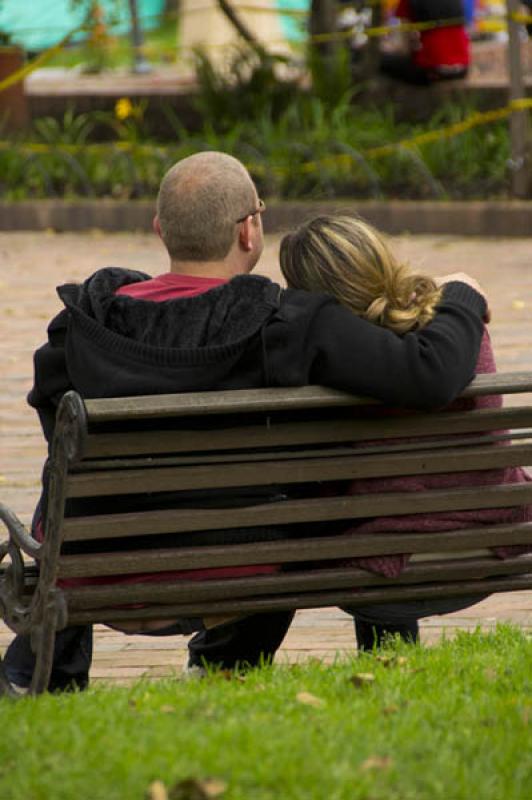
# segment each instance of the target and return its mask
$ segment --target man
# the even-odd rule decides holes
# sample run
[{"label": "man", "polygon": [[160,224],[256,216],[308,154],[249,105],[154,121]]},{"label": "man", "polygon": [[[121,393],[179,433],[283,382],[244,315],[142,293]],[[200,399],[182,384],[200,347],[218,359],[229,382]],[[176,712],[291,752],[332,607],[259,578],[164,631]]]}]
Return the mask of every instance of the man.
[{"label": "man", "polygon": [[[162,178],[154,226],[170,256],[170,272],[154,278],[142,273],[113,268],[99,270],[81,285],[64,285],[57,290],[66,308],[49,323],[47,343],[35,353],[35,382],[28,399],[39,414],[45,437],[51,441],[57,405],[64,392],[74,387],[85,398],[318,383],[382,399],[391,404],[415,407],[442,407],[452,400],[473,377],[486,311],[485,301],[465,275],[448,282],[436,319],[420,331],[400,338],[355,316],[329,296],[283,289],[263,277],[250,275],[263,250],[262,214],[265,208],[246,169],[239,161],[223,153],[203,152],[180,161]],[[274,655],[294,615],[287,611],[250,617],[196,633],[189,645],[191,666],[212,663],[231,667],[243,662],[255,664]],[[92,641],[90,628],[69,628],[58,633],[50,689],[84,688],[88,682]],[[22,687],[29,685],[34,661],[27,638],[18,636],[9,647],[4,661],[10,681]],[[40,539],[43,509],[37,508],[33,534]],[[167,632],[186,632],[179,627]]]}]

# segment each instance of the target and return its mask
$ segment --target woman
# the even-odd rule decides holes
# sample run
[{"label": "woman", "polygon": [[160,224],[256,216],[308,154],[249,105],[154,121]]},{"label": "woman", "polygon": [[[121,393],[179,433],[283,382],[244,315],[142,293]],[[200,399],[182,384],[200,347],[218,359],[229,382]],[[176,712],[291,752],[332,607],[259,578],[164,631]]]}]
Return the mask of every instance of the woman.
[{"label": "woman", "polygon": [[[409,266],[397,260],[379,232],[359,218],[346,216],[321,216],[305,224],[282,240],[280,252],[281,270],[289,287],[331,294],[354,313],[401,335],[427,324],[432,319],[442,292],[431,277],[413,272]],[[478,601],[478,597],[439,602],[419,602],[358,609],[354,614],[359,648],[371,647],[375,637],[379,643],[386,633],[398,633],[405,639],[418,639],[418,617],[458,610]],[[349,529],[361,533],[392,531],[425,532],[532,520],[532,506],[503,509],[483,509],[450,513],[433,513],[376,518],[364,521]],[[349,494],[433,490],[457,487],[477,487],[523,482],[531,479],[521,467],[494,470],[376,479],[359,479],[352,481],[347,490]],[[397,576],[408,563],[408,554],[354,559],[350,563],[390,577]],[[477,373],[494,373],[496,369],[489,336],[485,329],[476,370]],[[501,408],[501,396],[489,396],[455,402],[454,408]],[[492,550],[503,559],[516,549],[499,547]]]}]

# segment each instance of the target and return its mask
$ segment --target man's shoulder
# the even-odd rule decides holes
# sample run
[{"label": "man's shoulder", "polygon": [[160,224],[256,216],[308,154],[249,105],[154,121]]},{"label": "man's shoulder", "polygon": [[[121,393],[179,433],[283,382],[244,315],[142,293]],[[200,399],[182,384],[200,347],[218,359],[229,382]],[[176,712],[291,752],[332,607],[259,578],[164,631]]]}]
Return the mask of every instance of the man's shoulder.
[{"label": "man's shoulder", "polygon": [[70,283],[61,285],[56,289],[62,301],[67,302],[86,293],[102,295],[113,294],[121,287],[128,284],[149,280],[151,276],[140,271],[117,267],[110,266],[101,268],[97,270],[80,283]]},{"label": "man's shoulder", "polygon": [[153,277],[145,272],[127,268],[111,266],[106,266],[97,270],[89,276],[83,281],[83,285],[101,284],[112,285],[123,285],[127,283],[131,283],[149,280]]}]

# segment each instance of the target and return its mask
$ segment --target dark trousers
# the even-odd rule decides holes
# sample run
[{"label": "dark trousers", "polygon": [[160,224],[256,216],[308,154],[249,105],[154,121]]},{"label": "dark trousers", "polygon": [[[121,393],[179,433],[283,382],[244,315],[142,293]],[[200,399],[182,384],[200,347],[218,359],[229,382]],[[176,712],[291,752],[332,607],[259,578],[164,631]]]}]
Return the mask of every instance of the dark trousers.
[{"label": "dark trousers", "polygon": [[295,614],[292,610],[253,615],[196,633],[189,642],[189,666],[213,665],[228,669],[240,666],[259,666],[264,663],[271,663],[288,630]]},{"label": "dark trousers", "polygon": [[[210,665],[229,669],[239,666],[256,666],[271,662],[291,623],[294,613],[289,611],[255,615],[209,629],[197,632],[189,642],[189,665]],[[49,691],[83,690],[88,686],[93,644],[92,626],[72,626],[59,631],[56,635],[52,672],[49,684]],[[10,644],[4,656],[4,665],[9,681],[22,687],[29,687],[35,664],[35,656],[31,648],[29,636],[18,635]],[[191,632],[178,623],[160,631],[144,635],[173,635]]]},{"label": "dark trousers", "polygon": [[[93,643],[92,626],[72,626],[56,633],[52,671],[49,684],[49,691],[66,691],[74,689],[84,690],[89,684],[89,671],[92,659],[92,649]],[[4,657],[4,667],[9,680],[16,685],[29,688],[35,664],[35,656],[30,645],[30,637],[26,635],[17,635],[8,647]]]},{"label": "dark trousers", "polygon": [[[294,615],[291,610],[253,615],[209,629],[197,632],[189,642],[189,666],[211,665],[229,669],[239,666],[258,666],[272,661],[288,630]],[[387,633],[398,634],[405,640],[416,641],[418,619],[428,616],[450,613],[464,609],[482,600],[484,596],[468,597],[363,606],[355,609],[344,608],[354,619],[357,642],[360,649],[371,649],[374,643],[379,644]],[[52,674],[49,686],[49,691],[61,691],[73,688],[83,689],[87,687],[92,656],[92,626],[79,626],[65,629],[57,633]],[[29,686],[35,661],[27,636],[17,636],[9,646],[3,659],[9,680],[21,686]],[[169,635],[184,632],[176,625],[158,633]]]},{"label": "dark trousers", "polygon": [[462,65],[437,67],[430,70],[417,66],[409,55],[392,53],[387,54],[383,54],[381,58],[380,71],[390,77],[408,84],[422,86],[426,86],[439,81],[462,79],[467,75],[467,67]]}]

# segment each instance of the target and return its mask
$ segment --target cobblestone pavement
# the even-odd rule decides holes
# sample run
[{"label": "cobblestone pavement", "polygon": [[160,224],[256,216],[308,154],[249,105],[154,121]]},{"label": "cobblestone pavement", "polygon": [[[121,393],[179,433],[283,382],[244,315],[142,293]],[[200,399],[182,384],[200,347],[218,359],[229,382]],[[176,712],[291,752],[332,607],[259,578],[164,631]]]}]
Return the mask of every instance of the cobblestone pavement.
[{"label": "cobblestone pavement", "polygon": [[[36,416],[24,403],[32,378],[32,351],[44,341],[47,322],[60,307],[54,287],[63,282],[80,280],[103,265],[127,266],[155,274],[166,270],[166,256],[157,238],[142,234],[102,234],[96,230],[88,234],[18,233],[0,234],[0,374],[3,386],[0,395],[0,497],[28,524],[38,492],[40,469],[45,451]],[[433,274],[466,270],[483,283],[489,297],[494,317],[490,328],[500,370],[532,370],[532,239],[484,240],[446,236],[403,236],[393,240],[399,253],[416,266]],[[186,640],[180,637],[159,638],[127,637],[101,627],[97,636],[92,678],[126,682],[144,674],[155,677],[181,669],[186,653]],[[298,660],[310,655],[332,659],[336,652],[353,650],[354,640],[350,618],[337,609],[299,612],[281,651],[280,659]],[[457,628],[471,628],[479,624],[489,626],[506,619],[532,629],[532,591],[497,595],[462,613],[425,619],[422,628],[422,640],[428,643]],[[276,263],[278,238],[269,236],[259,272],[279,279]],[[12,634],[0,625],[0,648],[4,649]]]}]

